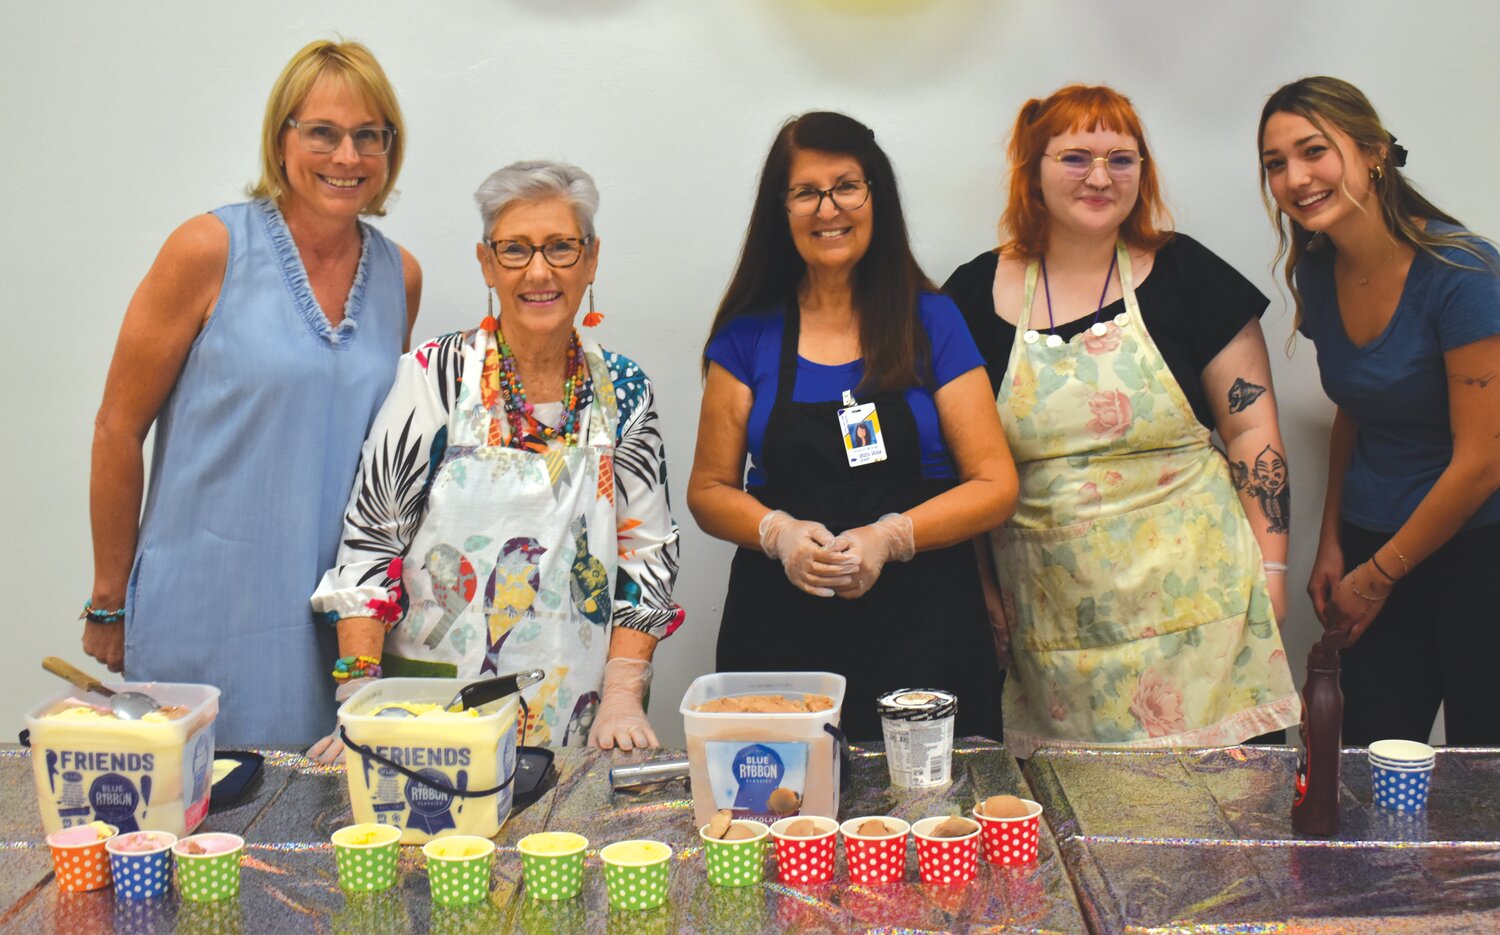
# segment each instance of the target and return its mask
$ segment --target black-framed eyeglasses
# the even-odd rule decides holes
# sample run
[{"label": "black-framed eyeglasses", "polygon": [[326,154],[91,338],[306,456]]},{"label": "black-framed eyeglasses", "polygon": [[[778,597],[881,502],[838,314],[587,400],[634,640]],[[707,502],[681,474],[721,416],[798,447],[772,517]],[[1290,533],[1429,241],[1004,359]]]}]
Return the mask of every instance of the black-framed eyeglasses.
[{"label": "black-framed eyeglasses", "polygon": [[554,268],[567,268],[576,265],[592,241],[592,237],[577,238],[561,238],[538,245],[512,240],[484,241],[490,248],[497,262],[503,267],[511,269],[522,269],[528,266],[535,254],[540,253],[547,264]]},{"label": "black-framed eyeglasses", "polygon": [[827,196],[840,210],[851,211],[864,205],[870,197],[871,182],[866,180],[846,180],[828,189],[820,189],[804,186],[787,189],[784,194],[784,203],[787,211],[794,216],[812,216],[820,210],[823,199]]},{"label": "black-framed eyeglasses", "polygon": [[1132,149],[1113,149],[1103,155],[1096,155],[1093,151],[1083,148],[1067,148],[1054,153],[1043,153],[1059,163],[1065,178],[1078,181],[1087,177],[1096,163],[1103,162],[1108,174],[1115,179],[1128,179],[1138,172],[1146,157]]},{"label": "black-framed eyeglasses", "polygon": [[303,148],[310,152],[319,153],[333,152],[341,146],[346,135],[352,139],[356,154],[368,156],[388,154],[397,132],[393,127],[369,126],[346,128],[326,122],[305,122],[289,117],[285,124],[296,130]]}]

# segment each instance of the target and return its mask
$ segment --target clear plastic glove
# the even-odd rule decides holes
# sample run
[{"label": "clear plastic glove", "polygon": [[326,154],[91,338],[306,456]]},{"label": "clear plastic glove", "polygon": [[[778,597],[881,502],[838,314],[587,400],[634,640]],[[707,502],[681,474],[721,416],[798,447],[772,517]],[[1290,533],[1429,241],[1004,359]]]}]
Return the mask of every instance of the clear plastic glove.
[{"label": "clear plastic glove", "polygon": [[659,742],[647,719],[642,702],[651,680],[652,666],[648,660],[629,657],[609,659],[606,664],[600,702],[589,735],[588,744],[603,749],[618,748],[623,751],[659,747]]},{"label": "clear plastic glove", "polygon": [[[309,748],[305,755],[309,758],[325,764],[340,762],[343,758],[345,746],[339,734],[338,726],[336,724],[334,730]],[[374,679],[369,677],[347,680],[336,689],[334,695],[336,703],[342,703]]]},{"label": "clear plastic glove", "polygon": [[905,562],[915,555],[914,530],[911,519],[903,514],[888,513],[874,523],[848,530],[838,536],[828,548],[844,552],[856,566],[853,579],[849,584],[835,589],[839,597],[853,599],[863,596],[877,581],[885,563],[889,561]]},{"label": "clear plastic glove", "polygon": [[828,548],[836,539],[822,523],[798,520],[783,511],[775,510],[764,515],[759,525],[761,547],[767,556],[781,561],[788,580],[796,587],[814,596],[831,597],[837,588],[849,586],[853,580],[854,562],[843,549],[833,551]]}]

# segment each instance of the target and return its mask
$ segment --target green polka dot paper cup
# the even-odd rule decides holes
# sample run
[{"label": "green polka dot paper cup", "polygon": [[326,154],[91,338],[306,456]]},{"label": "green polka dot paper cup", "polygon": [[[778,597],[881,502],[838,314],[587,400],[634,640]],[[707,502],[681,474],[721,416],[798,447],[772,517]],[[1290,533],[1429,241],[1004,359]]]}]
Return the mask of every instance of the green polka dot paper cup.
[{"label": "green polka dot paper cup", "polygon": [[707,835],[707,825],[700,829],[700,836],[704,842],[708,879],[714,886],[735,887],[759,884],[764,879],[765,845],[769,827],[759,822],[750,820],[735,820],[734,825],[748,828],[755,833],[755,837],[731,841],[714,839]]},{"label": "green polka dot paper cup", "polygon": [[585,852],[589,842],[584,836],[568,832],[542,832],[526,836],[517,843],[521,856],[526,895],[533,900],[556,901],[574,899],[582,890]]},{"label": "green polka dot paper cup", "polygon": [[346,892],[377,892],[389,889],[396,884],[400,839],[402,832],[401,827],[371,823],[362,823],[344,827],[334,832],[331,839],[334,846],[340,886]]},{"label": "green polka dot paper cup", "polygon": [[604,863],[609,905],[616,910],[653,910],[665,903],[668,888],[670,861],[672,849],[664,843],[646,840],[632,840],[608,845],[599,852]]},{"label": "green polka dot paper cup", "polygon": [[206,833],[183,838],[174,845],[177,883],[182,898],[196,902],[213,902],[237,897],[240,886],[240,861],[244,848],[244,839],[236,835],[223,833]]},{"label": "green polka dot paper cup", "polygon": [[465,835],[454,835],[431,840],[422,847],[426,858],[432,899],[435,905],[451,908],[457,908],[476,904],[488,898],[495,845],[490,839]]}]

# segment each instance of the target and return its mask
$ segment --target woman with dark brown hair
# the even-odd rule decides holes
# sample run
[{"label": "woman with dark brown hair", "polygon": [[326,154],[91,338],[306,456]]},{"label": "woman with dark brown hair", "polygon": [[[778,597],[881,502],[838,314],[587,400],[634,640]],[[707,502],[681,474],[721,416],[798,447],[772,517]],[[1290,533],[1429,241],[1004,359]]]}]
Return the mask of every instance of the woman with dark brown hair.
[{"label": "woman with dark brown hair", "polygon": [[1338,407],[1331,431],[1328,482],[1317,554],[1308,589],[1321,622],[1348,634],[1340,678],[1345,696],[1344,741],[1354,746],[1389,737],[1426,741],[1441,704],[1449,744],[1493,746],[1500,741],[1491,675],[1500,640],[1494,621],[1491,576],[1500,561],[1500,379],[1500,263],[1494,249],[1416,191],[1401,171],[1406,155],[1360,90],[1339,79],[1319,75],[1278,88],[1263,107],[1259,129],[1262,181],[1270,197],[1286,257],[1285,274],[1297,305],[1296,328],[1315,343],[1323,388]]},{"label": "woman with dark brown hair", "polygon": [[[1016,479],[978,354],[953,303],[935,293],[911,254],[893,169],[868,127],[841,114],[813,112],[785,124],[765,163],[740,262],[716,316],[704,354],[706,384],[687,503],[705,532],[737,544],[718,644],[719,670],[828,670],[847,677],[842,726],[853,740],[881,737],[874,699],[885,690],[914,686],[942,687],[959,695],[958,732],[1000,736],[999,672],[991,652],[981,591],[968,539],[1006,519],[1014,504]],[[872,445],[853,446],[854,430],[868,420]]]},{"label": "woman with dark brown hair", "polygon": [[[1165,213],[1141,122],[1130,102],[1111,88],[1074,85],[1023,106],[1012,135],[1009,202],[1002,222],[1003,244],[956,270],[945,287],[963,309],[998,391],[997,406],[1021,476],[1018,513],[988,539],[998,583],[986,580],[992,620],[1008,636],[1011,659],[1005,690],[1006,744],[1017,757],[1047,745],[1188,746],[1239,743],[1298,722],[1299,706],[1276,624],[1284,615],[1289,491],[1266,350],[1258,321],[1268,302],[1247,280],[1197,242],[1162,227]],[[1215,428],[1225,444],[1223,453],[1210,442]]]}]

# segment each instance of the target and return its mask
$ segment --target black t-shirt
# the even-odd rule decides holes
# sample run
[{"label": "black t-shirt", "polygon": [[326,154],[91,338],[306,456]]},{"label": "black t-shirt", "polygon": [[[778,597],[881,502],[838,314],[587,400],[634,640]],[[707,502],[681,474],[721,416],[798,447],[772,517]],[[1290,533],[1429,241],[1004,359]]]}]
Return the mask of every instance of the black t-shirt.
[{"label": "black t-shirt", "polygon": [[[1261,317],[1269,303],[1267,298],[1239,272],[1194,239],[1179,233],[1157,252],[1151,273],[1135,289],[1145,324],[1202,425],[1213,429],[1214,419],[1200,378],[1205,367],[1251,319]],[[993,387],[1000,386],[1018,329],[995,314],[993,287],[999,256],[992,250],[957,268],[944,284],[942,289],[957,303],[986,362],[986,369]],[[1090,314],[1054,329],[1065,341],[1085,331],[1095,319]],[[1100,319],[1108,319],[1125,310],[1123,298],[1104,307]]]}]

